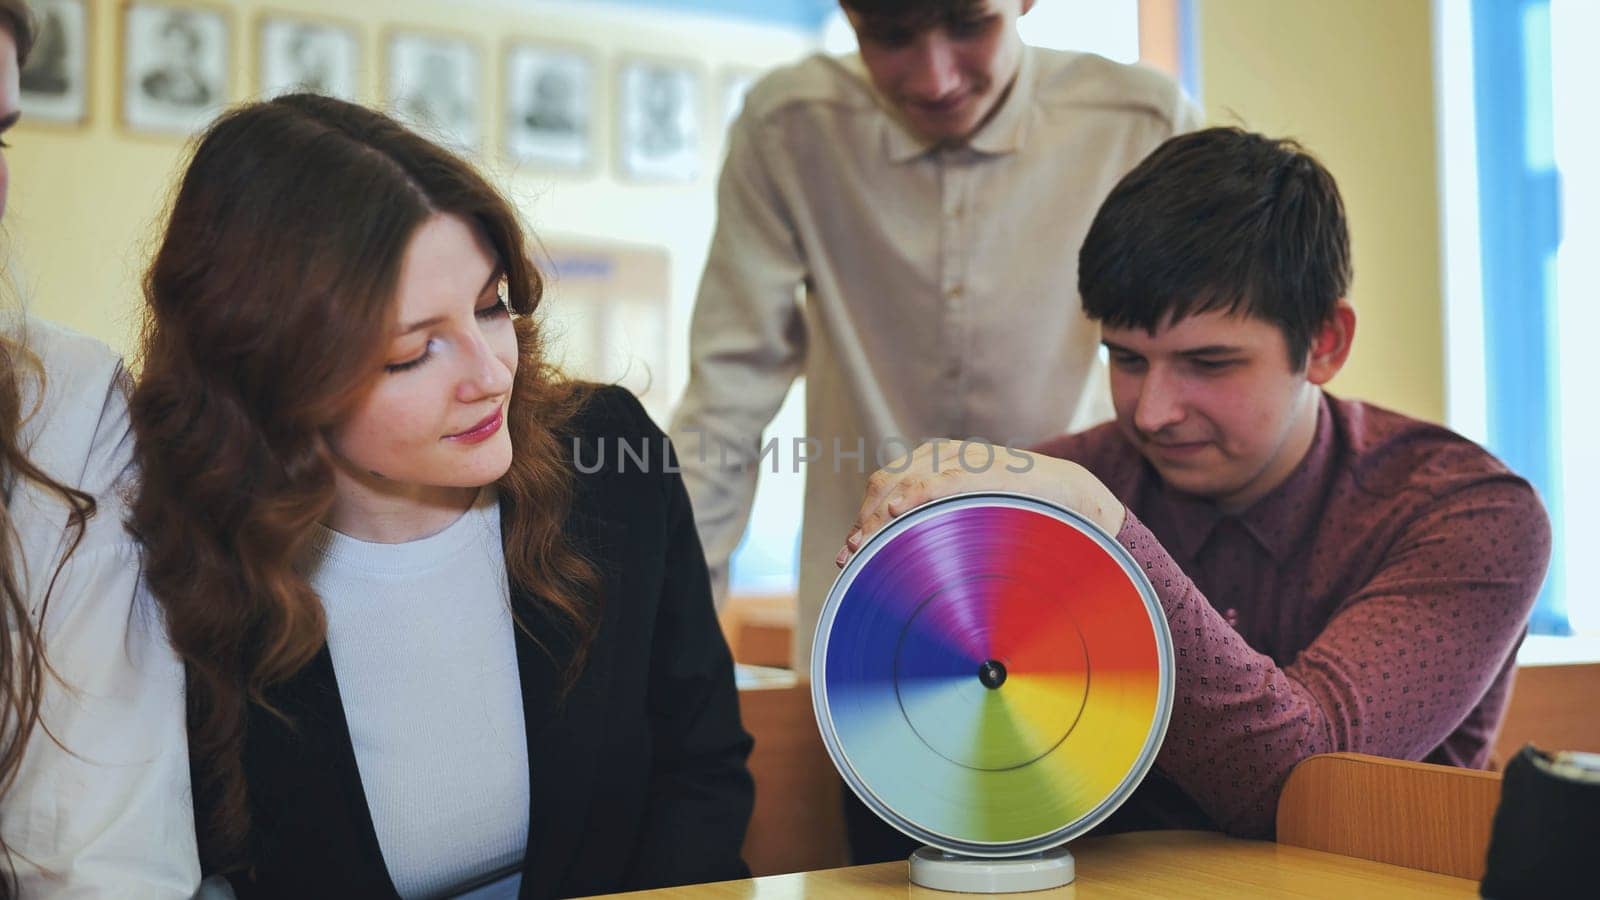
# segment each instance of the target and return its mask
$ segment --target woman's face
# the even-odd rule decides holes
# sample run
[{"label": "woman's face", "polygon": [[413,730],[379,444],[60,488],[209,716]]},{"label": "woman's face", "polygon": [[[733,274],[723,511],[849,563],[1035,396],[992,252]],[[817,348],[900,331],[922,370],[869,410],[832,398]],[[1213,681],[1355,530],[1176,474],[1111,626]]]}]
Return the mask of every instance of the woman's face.
[{"label": "woman's face", "polygon": [[404,256],[383,369],[350,414],[325,434],[337,460],[338,489],[341,501],[415,501],[438,507],[470,503],[477,489],[502,477],[511,463],[512,446],[504,421],[519,356],[513,325],[501,294],[503,269],[480,228],[454,215],[437,214],[423,223],[412,237]]},{"label": "woman's face", "polygon": [[[9,29],[0,26],[0,136],[10,129],[20,117],[19,98],[19,68],[15,40]],[[2,152],[0,154],[0,217],[4,214],[9,186],[9,168]],[[0,148],[5,145],[0,140]]]}]

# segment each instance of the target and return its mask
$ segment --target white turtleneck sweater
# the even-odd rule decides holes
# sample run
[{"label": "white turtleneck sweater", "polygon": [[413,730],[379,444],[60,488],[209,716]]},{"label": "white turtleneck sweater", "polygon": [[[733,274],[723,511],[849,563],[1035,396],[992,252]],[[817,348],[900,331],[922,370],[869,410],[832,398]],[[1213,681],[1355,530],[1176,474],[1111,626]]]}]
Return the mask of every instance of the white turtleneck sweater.
[{"label": "white turtleneck sweater", "polygon": [[[526,847],[529,811],[529,778],[523,710],[498,512],[493,491],[485,489],[471,509],[438,534],[402,544],[369,543],[320,527],[310,579],[328,613],[328,643],[367,801],[388,872],[403,899],[450,896],[521,864]],[[515,896],[517,875],[471,896]]]}]

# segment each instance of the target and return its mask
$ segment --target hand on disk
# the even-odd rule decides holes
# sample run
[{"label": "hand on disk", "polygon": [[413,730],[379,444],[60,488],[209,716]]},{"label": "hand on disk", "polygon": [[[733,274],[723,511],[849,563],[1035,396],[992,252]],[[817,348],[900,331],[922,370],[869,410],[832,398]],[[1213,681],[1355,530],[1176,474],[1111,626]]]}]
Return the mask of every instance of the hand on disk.
[{"label": "hand on disk", "polygon": [[929,442],[873,473],[853,527],[835,561],[842,568],[855,551],[892,519],[927,502],[956,494],[992,491],[1016,492],[1051,501],[1086,517],[1114,537],[1126,519],[1124,506],[1101,482],[1080,465],[1067,460],[979,443],[942,439]]}]

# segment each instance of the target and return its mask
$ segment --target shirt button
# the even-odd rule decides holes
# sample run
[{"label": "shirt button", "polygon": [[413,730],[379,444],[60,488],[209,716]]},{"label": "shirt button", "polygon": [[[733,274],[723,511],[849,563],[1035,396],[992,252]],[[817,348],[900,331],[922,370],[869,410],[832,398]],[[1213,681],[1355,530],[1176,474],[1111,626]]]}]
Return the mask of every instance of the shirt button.
[{"label": "shirt button", "polygon": [[962,295],[963,291],[960,285],[950,286],[946,291],[947,298],[952,300],[959,299]]}]

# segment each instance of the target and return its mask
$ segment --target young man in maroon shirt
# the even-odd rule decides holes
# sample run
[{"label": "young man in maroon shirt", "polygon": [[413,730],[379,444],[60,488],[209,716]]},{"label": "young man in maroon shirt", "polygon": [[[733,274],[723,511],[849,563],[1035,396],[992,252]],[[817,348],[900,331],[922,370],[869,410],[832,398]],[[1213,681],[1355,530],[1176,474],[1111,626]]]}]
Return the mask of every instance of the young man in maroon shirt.
[{"label": "young man in maroon shirt", "polygon": [[1212,129],[1171,138],[1121,181],[1101,207],[1080,252],[1079,285],[1087,313],[1102,325],[1117,421],[1044,443],[1025,465],[957,459],[954,442],[928,444],[874,476],[839,563],[893,517],[938,496],[982,490],[1020,491],[1053,500],[1088,517],[1132,553],[1155,585],[1176,649],[1176,703],[1156,769],[1110,824],[1113,828],[1204,827],[1252,837],[1271,837],[1278,793],[1293,765],[1316,753],[1346,751],[1472,767],[1485,767],[1510,687],[1514,657],[1548,563],[1549,522],[1533,489],[1480,447],[1446,429],[1365,403],[1336,399],[1321,388],[1345,365],[1355,334],[1348,229],[1334,178],[1298,145],[1233,129]]}]

